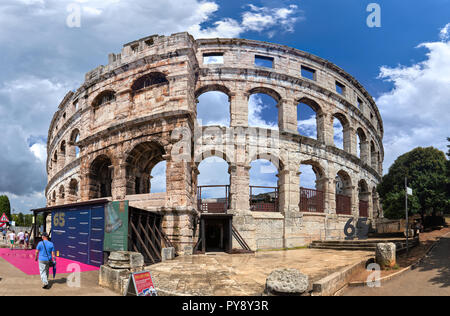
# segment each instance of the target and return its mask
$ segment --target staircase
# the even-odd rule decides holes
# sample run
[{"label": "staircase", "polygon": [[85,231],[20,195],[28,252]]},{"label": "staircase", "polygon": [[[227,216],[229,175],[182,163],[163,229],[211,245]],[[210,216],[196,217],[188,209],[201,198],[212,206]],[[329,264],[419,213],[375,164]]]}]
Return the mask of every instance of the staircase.
[{"label": "staircase", "polygon": [[[395,243],[397,252],[401,252],[406,250],[406,239],[400,239],[378,239],[356,240],[349,240],[327,241],[313,241],[308,248],[319,249],[347,250],[362,251],[375,251],[377,243]],[[418,238],[411,239],[409,241],[409,248],[414,247],[420,242]]]}]

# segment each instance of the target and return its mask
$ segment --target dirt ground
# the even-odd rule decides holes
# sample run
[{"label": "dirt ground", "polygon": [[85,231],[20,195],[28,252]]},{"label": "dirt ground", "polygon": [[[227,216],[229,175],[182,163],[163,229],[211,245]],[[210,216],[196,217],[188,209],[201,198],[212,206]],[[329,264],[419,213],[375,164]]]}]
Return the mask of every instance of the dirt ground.
[{"label": "dirt ground", "polygon": [[[445,227],[431,231],[422,233],[421,233],[419,237],[420,243],[419,245],[411,249],[408,254],[405,252],[397,256],[397,265],[389,270],[381,270],[381,278],[385,277],[397,272],[402,269],[407,267],[415,263],[422,258],[423,258],[429,248],[438,240],[443,236],[450,232],[450,227]],[[358,273],[355,273],[350,280],[350,282],[363,282],[367,280],[367,277],[373,272],[362,270]],[[450,218],[446,219],[450,221]]]}]

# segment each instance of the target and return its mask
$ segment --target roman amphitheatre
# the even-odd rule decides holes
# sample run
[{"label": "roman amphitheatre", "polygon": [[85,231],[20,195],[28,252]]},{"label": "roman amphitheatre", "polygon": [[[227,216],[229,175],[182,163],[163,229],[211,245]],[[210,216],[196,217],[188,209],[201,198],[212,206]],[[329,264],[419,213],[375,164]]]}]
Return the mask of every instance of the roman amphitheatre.
[{"label": "roman amphitheatre", "polygon": [[[130,206],[162,215],[161,227],[179,254],[191,255],[196,247],[203,226],[206,248],[239,248],[240,244],[230,233],[234,229],[252,250],[290,248],[308,245],[311,241],[340,239],[344,238],[344,225],[350,219],[366,218],[371,222],[382,216],[376,188],[381,179],[383,156],[383,122],[373,98],[355,78],[331,62],[303,51],[277,44],[243,39],[194,39],[189,33],[177,33],[170,36],[150,36],[124,45],[121,52],[109,54],[107,66],[100,66],[86,74],[84,83],[78,89],[67,93],[54,115],[48,132],[47,163],[48,183],[46,188],[47,208],[102,199],[128,202]],[[229,126],[200,124],[197,118],[198,99],[204,94],[213,90],[228,96]],[[249,98],[255,94],[265,94],[276,101],[278,128],[249,127]],[[229,179],[217,179],[216,189],[223,190],[220,196],[204,197],[206,187],[198,185],[199,165],[211,156],[224,160],[228,165]],[[252,185],[249,174],[252,162],[261,159],[272,163],[277,170],[278,183],[265,194],[255,194],[260,187]],[[301,135],[297,124],[299,104],[308,106],[315,113],[316,138]],[[165,163],[166,192],[153,192],[152,171],[160,163]],[[311,165],[316,177],[314,190],[303,188],[299,168],[303,165]],[[335,145],[333,123],[336,119],[342,126],[343,149]]]}]

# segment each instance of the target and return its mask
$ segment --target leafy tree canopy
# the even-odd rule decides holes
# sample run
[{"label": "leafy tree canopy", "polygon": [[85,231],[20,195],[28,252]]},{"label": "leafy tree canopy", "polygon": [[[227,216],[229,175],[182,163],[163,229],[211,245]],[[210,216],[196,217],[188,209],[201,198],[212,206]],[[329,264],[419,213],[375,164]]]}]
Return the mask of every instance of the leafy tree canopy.
[{"label": "leafy tree canopy", "polygon": [[449,180],[448,173],[448,162],[443,152],[432,147],[423,148],[419,147],[398,157],[382,180],[378,187],[378,191],[382,200],[384,213],[387,218],[397,219],[405,217],[405,176],[408,180],[408,187],[413,188],[413,196],[408,197],[409,202],[408,209],[413,213],[419,212],[423,217],[427,214],[434,214],[446,211],[450,205],[450,193],[448,189]]},{"label": "leafy tree canopy", "polygon": [[10,221],[11,219],[11,211],[10,202],[8,196],[4,195],[1,195],[0,198],[0,217],[4,212]]}]

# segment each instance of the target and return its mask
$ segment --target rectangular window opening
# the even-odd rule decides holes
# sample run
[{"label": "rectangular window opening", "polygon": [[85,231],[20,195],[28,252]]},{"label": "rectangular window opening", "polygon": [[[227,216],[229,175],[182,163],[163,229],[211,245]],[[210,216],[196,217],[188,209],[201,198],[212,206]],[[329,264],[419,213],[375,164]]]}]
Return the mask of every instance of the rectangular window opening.
[{"label": "rectangular window opening", "polygon": [[357,105],[360,110],[361,110],[363,102],[360,98],[357,98]]},{"label": "rectangular window opening", "polygon": [[269,68],[273,68],[274,62],[274,58],[272,57],[255,55],[255,66],[257,66]]},{"label": "rectangular window opening", "polygon": [[345,90],[345,86],[339,82],[337,80],[336,82],[336,90],[339,94],[344,95]]},{"label": "rectangular window opening", "polygon": [[313,69],[305,66],[301,66],[301,76],[308,79],[316,81],[316,71]]},{"label": "rectangular window opening", "polygon": [[203,55],[203,64],[223,64],[224,62],[224,60],[223,53],[206,53],[204,54]]}]

